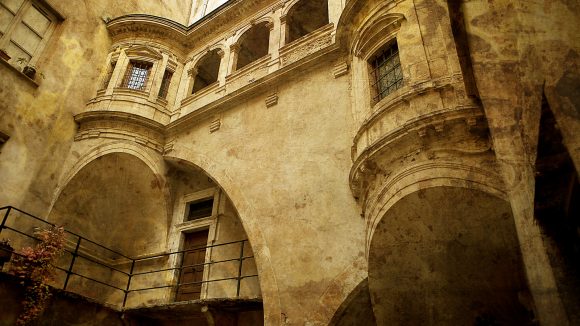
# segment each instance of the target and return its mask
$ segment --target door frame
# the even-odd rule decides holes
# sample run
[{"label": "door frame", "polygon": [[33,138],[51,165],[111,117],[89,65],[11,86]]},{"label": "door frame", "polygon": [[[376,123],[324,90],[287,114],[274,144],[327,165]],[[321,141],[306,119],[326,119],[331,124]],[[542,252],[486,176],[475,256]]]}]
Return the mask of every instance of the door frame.
[{"label": "door frame", "polygon": [[[217,229],[219,216],[218,211],[221,193],[220,189],[215,187],[184,195],[180,198],[174,210],[172,230],[170,236],[170,251],[173,252],[183,249],[185,238],[185,234],[204,230],[208,230],[208,235],[207,246],[213,245],[217,239]],[[212,216],[191,221],[186,221],[187,217],[189,203],[209,198],[213,198]],[[179,280],[179,273],[177,268],[180,268],[182,263],[182,255],[172,255],[170,264],[174,269],[172,284],[178,284]],[[202,283],[200,299],[206,298],[208,293],[208,283]],[[202,281],[209,279],[210,267],[205,264]],[[208,247],[205,253],[205,262],[211,262],[212,248]],[[169,301],[173,302],[176,297],[177,287],[173,287],[170,294]]]}]

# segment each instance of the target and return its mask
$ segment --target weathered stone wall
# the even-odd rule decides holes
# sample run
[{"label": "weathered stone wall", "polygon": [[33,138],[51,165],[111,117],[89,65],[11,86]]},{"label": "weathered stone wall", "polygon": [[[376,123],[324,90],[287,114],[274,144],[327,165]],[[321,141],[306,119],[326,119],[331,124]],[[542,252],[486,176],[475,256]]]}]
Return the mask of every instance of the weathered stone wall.
[{"label": "weathered stone wall", "polygon": [[[245,249],[256,257],[244,267],[243,274],[259,273],[259,281],[242,284],[242,296],[263,296],[266,325],[310,325],[374,323],[357,317],[370,304],[379,324],[419,321],[429,324],[469,324],[492,311],[507,323],[530,322],[527,287],[534,299],[536,318],[548,325],[565,325],[568,318],[575,323],[573,290],[562,297],[539,228],[533,223],[535,157],[542,97],[549,102],[576,167],[580,166],[577,90],[580,71],[578,18],[580,6],[571,1],[514,1],[374,0],[328,1],[330,24],[293,44],[283,44],[285,16],[297,1],[233,1],[224,10],[190,29],[162,19],[137,17],[114,20],[106,28],[101,19],[142,12],[185,24],[199,12],[200,0],[191,12],[191,2],[170,5],[169,1],[85,2],[76,9],[54,1],[55,8],[65,16],[40,61],[40,87],[0,63],[0,131],[12,137],[2,150],[0,162],[0,202],[25,207],[29,212],[63,222],[113,247],[139,255],[180,249],[185,196],[208,189],[219,193],[220,208],[211,240],[213,244],[248,238]],[[369,59],[384,45],[397,39],[404,86],[380,101],[372,99]],[[251,27],[261,24],[270,29],[269,54],[245,69],[235,70],[239,42]],[[155,80],[144,93],[118,88],[129,60],[149,55],[156,57]],[[190,84],[199,60],[212,49],[222,57],[217,84],[197,94],[191,94]],[[131,297],[129,305],[154,304],[170,299],[170,289]],[[151,90],[160,86],[163,66],[176,69],[166,102]],[[120,59],[107,89],[97,91],[114,55]],[[208,268],[208,277],[225,277],[236,271],[236,262],[223,268]],[[232,285],[205,288],[208,297],[232,296]],[[134,286],[173,280],[175,273],[135,280]],[[210,258],[216,260],[237,255],[237,249],[213,249]],[[348,297],[368,277],[371,296]],[[138,266],[137,271],[156,266],[176,266],[175,257]],[[126,157],[113,167],[102,163],[113,157]],[[467,307],[466,294],[477,291],[477,300]],[[74,114],[81,128],[75,140]],[[506,309],[495,310],[493,297]],[[110,280],[120,281],[116,276],[98,273]],[[209,1],[208,8],[217,7],[219,1]],[[502,318],[511,312],[516,320]]]},{"label": "weathered stone wall", "polygon": [[[530,287],[536,303],[540,320],[547,324],[565,324],[567,318],[557,288],[559,281],[555,279],[546,252],[539,227],[534,221],[534,191],[535,165],[542,97],[546,98],[553,112],[567,148],[577,170],[580,166],[578,157],[580,124],[578,112],[577,93],[579,82],[579,25],[569,23],[579,20],[580,6],[575,1],[527,1],[523,2],[499,1],[488,3],[481,1],[463,1],[461,8],[464,18],[475,78],[489,125],[496,155],[508,190]],[[570,319],[577,304],[568,303],[566,308]]]},{"label": "weathered stone wall", "polygon": [[143,13],[165,17],[185,24],[192,1],[89,1],[75,2],[74,6],[67,1],[48,1],[48,3],[65,17],[49,41],[38,63],[38,74],[42,73],[44,78],[37,76],[39,87],[20,74],[0,62],[0,130],[11,138],[3,148],[0,163],[2,182],[0,186],[0,203],[22,207],[26,207],[28,211],[43,216],[48,212],[64,159],[74,138],[76,126],[71,115],[82,111],[89,99],[94,96],[110,45],[110,39],[107,33],[104,20],[132,13]]}]

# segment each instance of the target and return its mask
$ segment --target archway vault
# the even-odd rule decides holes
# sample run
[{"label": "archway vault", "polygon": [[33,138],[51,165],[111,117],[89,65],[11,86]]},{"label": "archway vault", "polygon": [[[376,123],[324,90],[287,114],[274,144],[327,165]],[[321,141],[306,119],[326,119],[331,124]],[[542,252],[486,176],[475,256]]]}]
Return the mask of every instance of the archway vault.
[{"label": "archway vault", "polygon": [[[52,200],[51,211],[55,211],[59,201],[77,176],[89,171],[95,162],[115,156],[122,156],[131,157],[131,162],[138,165],[147,170],[155,184],[160,186],[158,198],[164,202],[163,210],[166,215],[161,219],[165,222],[170,222],[174,209],[170,181],[167,174],[174,166],[178,165],[202,172],[209,177],[214,184],[218,186],[232,203],[253,250],[258,273],[261,292],[264,304],[264,320],[266,324],[278,325],[281,318],[281,313],[277,282],[271,265],[269,249],[262,235],[258,220],[254,218],[253,208],[251,204],[243,194],[242,190],[235,186],[235,178],[228,174],[226,167],[218,164],[206,155],[192,151],[186,148],[176,147],[169,153],[162,155],[156,152],[129,142],[121,141],[115,141],[96,144],[82,143],[73,148],[65,164],[61,178]],[[166,223],[168,230],[170,229],[170,223]],[[167,231],[162,233],[166,237]]]},{"label": "archway vault", "polygon": [[184,147],[180,147],[175,146],[171,152],[164,155],[165,160],[178,164],[192,166],[205,172],[227,195],[234,206],[242,225],[251,244],[259,276],[259,282],[263,300],[264,314],[264,321],[265,325],[279,325],[281,321],[282,312],[276,276],[272,267],[272,263],[269,249],[260,227],[259,219],[255,218],[254,208],[250,201],[244,195],[242,189],[236,185],[236,179],[228,173],[227,166],[221,165],[216,162],[206,155],[196,152]]},{"label": "archway vault", "polygon": [[437,186],[410,192],[395,202],[378,222],[369,244],[369,289],[377,324],[475,324],[492,321],[500,323],[525,325],[532,322],[530,315],[533,309],[525,299],[529,296],[525,280],[511,208],[507,201],[477,189],[451,186]]}]

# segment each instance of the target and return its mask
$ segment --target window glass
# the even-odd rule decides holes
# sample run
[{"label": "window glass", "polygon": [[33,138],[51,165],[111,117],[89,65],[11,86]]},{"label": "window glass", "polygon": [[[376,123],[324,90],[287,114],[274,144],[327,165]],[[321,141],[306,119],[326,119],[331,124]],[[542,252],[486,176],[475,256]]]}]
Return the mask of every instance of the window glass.
[{"label": "window glass", "polygon": [[32,30],[24,24],[20,22],[12,35],[12,41],[20,46],[22,49],[30,54],[33,54],[41,40],[41,37],[39,36]]},{"label": "window glass", "polygon": [[129,66],[123,83],[123,87],[138,90],[145,90],[147,82],[149,76],[149,72],[152,66],[150,63],[144,62],[135,62],[131,61]]},{"label": "window glass", "polygon": [[24,1],[25,0],[0,0],[0,3],[14,13],[16,13]]},{"label": "window glass", "polygon": [[163,77],[160,89],[158,96],[160,98],[166,99],[168,92],[168,91],[173,74],[170,70],[166,70]]},{"label": "window glass", "polygon": [[11,21],[13,20],[14,16],[9,10],[4,7],[0,5],[0,32],[2,35],[5,34]]},{"label": "window glass", "polygon": [[191,203],[189,203],[189,210],[187,218],[187,221],[190,221],[207,217],[209,217],[212,215],[213,203],[213,198],[209,198],[211,199],[207,199]]},{"label": "window glass", "polygon": [[400,63],[397,43],[395,42],[380,50],[370,61],[371,69],[372,67],[373,88],[375,92],[374,100],[379,101],[396,90],[402,87],[403,83],[403,77]]},{"label": "window glass", "polygon": [[36,7],[32,6],[23,16],[23,22],[39,35],[42,36],[44,35],[50,25],[50,20]]}]

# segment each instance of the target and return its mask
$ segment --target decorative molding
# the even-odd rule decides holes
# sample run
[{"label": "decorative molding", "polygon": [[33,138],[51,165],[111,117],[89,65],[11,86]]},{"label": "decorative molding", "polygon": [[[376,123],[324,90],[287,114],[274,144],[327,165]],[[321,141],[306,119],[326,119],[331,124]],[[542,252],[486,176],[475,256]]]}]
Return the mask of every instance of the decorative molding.
[{"label": "decorative molding", "polygon": [[125,50],[126,55],[130,58],[136,57],[139,58],[151,58],[156,60],[160,60],[163,58],[162,54],[158,50],[146,45],[135,45]]},{"label": "decorative molding", "polygon": [[278,95],[277,93],[273,93],[273,94],[268,95],[265,100],[266,107],[269,108],[277,104],[278,102]]},{"label": "decorative molding", "polygon": [[210,123],[210,133],[213,133],[219,130],[221,126],[221,120],[222,119],[218,118],[214,120]]},{"label": "decorative molding", "polygon": [[291,43],[286,45],[280,49],[280,57],[282,66],[288,65],[323,49],[329,46],[333,43],[331,33],[334,27],[332,23],[322,27],[315,31]]},{"label": "decorative molding", "polygon": [[349,69],[347,62],[343,61],[344,62],[340,62],[334,65],[333,70],[333,74],[335,78],[338,78],[342,76],[346,75]]},{"label": "decorative molding", "polygon": [[149,119],[134,115],[120,112],[103,111],[105,112],[87,112],[76,115],[75,120],[79,125],[79,129],[75,137],[75,141],[81,141],[87,139],[100,138],[124,140],[135,142],[141,145],[162,153],[164,145],[164,127],[159,123]]},{"label": "decorative molding", "polygon": [[171,141],[171,142],[166,143],[163,149],[163,155],[165,155],[173,151],[175,143],[175,141]]}]

